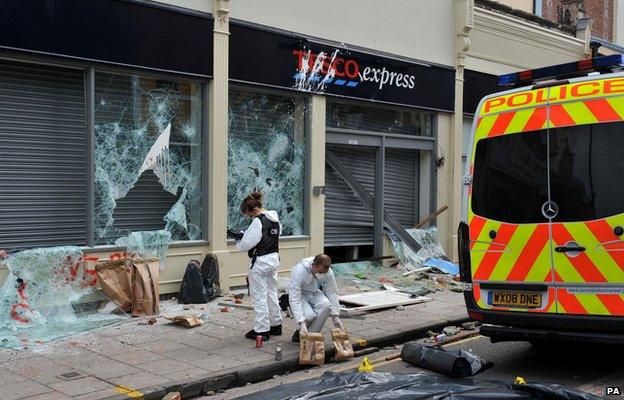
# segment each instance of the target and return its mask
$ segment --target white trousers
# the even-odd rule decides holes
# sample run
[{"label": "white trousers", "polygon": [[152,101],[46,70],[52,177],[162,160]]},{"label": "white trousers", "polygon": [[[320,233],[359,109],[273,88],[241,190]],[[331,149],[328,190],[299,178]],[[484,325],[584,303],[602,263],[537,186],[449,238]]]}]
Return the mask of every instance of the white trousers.
[{"label": "white trousers", "polygon": [[302,293],[302,310],[307,323],[309,332],[321,332],[325,324],[325,323],[331,312],[329,300],[322,291],[318,291],[312,294]]},{"label": "white trousers", "polygon": [[249,272],[249,286],[252,304],[254,309],[254,330],[257,332],[267,332],[273,326],[282,324],[282,319],[281,310],[278,301],[277,281],[279,265],[279,257],[278,253],[272,253],[267,255],[259,256]]}]

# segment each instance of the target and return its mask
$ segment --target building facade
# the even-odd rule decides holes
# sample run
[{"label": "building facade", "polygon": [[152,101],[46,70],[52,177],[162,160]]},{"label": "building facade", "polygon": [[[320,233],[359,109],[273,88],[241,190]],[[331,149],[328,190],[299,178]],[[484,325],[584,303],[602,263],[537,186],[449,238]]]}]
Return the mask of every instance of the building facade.
[{"label": "building facade", "polygon": [[[161,293],[177,291],[187,262],[213,252],[219,257],[222,287],[244,285],[249,263],[246,252],[237,251],[225,230],[245,228],[249,222],[240,214],[239,203],[254,187],[264,192],[268,208],[278,211],[284,230],[280,248],[283,275],[300,259],[326,250],[338,259],[391,254],[391,246],[383,230],[383,209],[406,229],[445,204],[450,208],[437,219],[441,242],[448,254],[456,254],[455,232],[461,213],[462,161],[473,111],[480,97],[495,89],[495,74],[581,59],[589,55],[589,37],[583,32],[567,32],[524,20],[483,4],[465,0],[394,1],[392,7],[374,0],[351,0],[340,3],[340,12],[329,12],[337,6],[326,0],[314,2],[231,0],[171,1],[113,0],[86,3],[72,0],[22,2],[11,0],[0,5],[0,141],[2,149],[0,187],[0,248],[15,249],[68,245],[81,246],[87,254],[105,258],[119,249],[118,239],[130,232],[165,229],[173,235],[165,269],[160,273]],[[363,200],[343,177],[345,170],[369,194]]]}]

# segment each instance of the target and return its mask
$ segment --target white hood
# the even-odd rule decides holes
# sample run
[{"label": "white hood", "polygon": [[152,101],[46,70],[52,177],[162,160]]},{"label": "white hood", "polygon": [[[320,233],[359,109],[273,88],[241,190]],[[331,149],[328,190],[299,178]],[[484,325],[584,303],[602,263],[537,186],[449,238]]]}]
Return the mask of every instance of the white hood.
[{"label": "white hood", "polygon": [[266,216],[269,218],[268,219],[274,222],[279,222],[279,220],[277,212],[272,210],[268,210],[270,211],[265,211],[261,212]]}]

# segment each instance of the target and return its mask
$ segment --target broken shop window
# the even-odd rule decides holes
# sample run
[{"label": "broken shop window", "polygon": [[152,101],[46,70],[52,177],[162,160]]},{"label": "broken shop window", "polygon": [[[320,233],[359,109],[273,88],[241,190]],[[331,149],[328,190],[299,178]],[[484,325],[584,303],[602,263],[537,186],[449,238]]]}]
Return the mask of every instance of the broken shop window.
[{"label": "broken shop window", "polygon": [[0,347],[20,348],[99,327],[124,320],[127,316],[106,299],[96,287],[97,281],[95,266],[97,259],[85,256],[79,248],[71,246],[39,248],[12,254],[5,261],[10,272],[0,289]]},{"label": "broken shop window", "polygon": [[94,229],[96,245],[111,244],[117,239],[134,231],[165,229],[170,232],[173,240],[192,240],[201,238],[202,190],[201,186],[202,150],[201,117],[202,113],[201,88],[200,84],[157,79],[143,76],[106,73],[97,71],[95,75],[95,113],[94,117],[95,147],[94,161],[95,165],[95,198]]},{"label": "broken shop window", "polygon": [[303,231],[305,205],[304,196],[305,170],[304,156],[305,152],[305,99],[296,97],[283,96],[254,93],[240,90],[231,90],[229,98],[228,181],[228,225],[235,228],[244,228],[251,222],[241,214],[239,206],[242,201],[254,188],[264,193],[264,205],[267,210],[276,210],[283,227],[283,236],[302,235]]}]

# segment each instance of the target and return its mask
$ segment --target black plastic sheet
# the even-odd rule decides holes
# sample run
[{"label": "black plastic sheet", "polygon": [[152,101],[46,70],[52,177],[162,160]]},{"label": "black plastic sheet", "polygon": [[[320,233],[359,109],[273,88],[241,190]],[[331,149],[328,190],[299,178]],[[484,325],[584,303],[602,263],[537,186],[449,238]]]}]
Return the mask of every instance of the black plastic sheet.
[{"label": "black plastic sheet", "polygon": [[493,366],[492,363],[480,357],[462,349],[450,349],[436,348],[416,342],[408,342],[403,347],[401,354],[403,360],[416,366],[444,374],[451,377],[460,378],[474,375]]},{"label": "black plastic sheet", "polygon": [[355,400],[381,399],[386,400],[525,400],[597,400],[601,398],[579,391],[566,388],[560,385],[544,383],[538,384],[516,385],[493,381],[474,382],[470,379],[452,379],[444,376],[421,374],[363,373],[346,373],[338,374],[327,372],[321,378],[277,386],[264,391],[241,397],[238,399],[251,400],[305,400],[309,399],[340,400],[344,399]]}]

